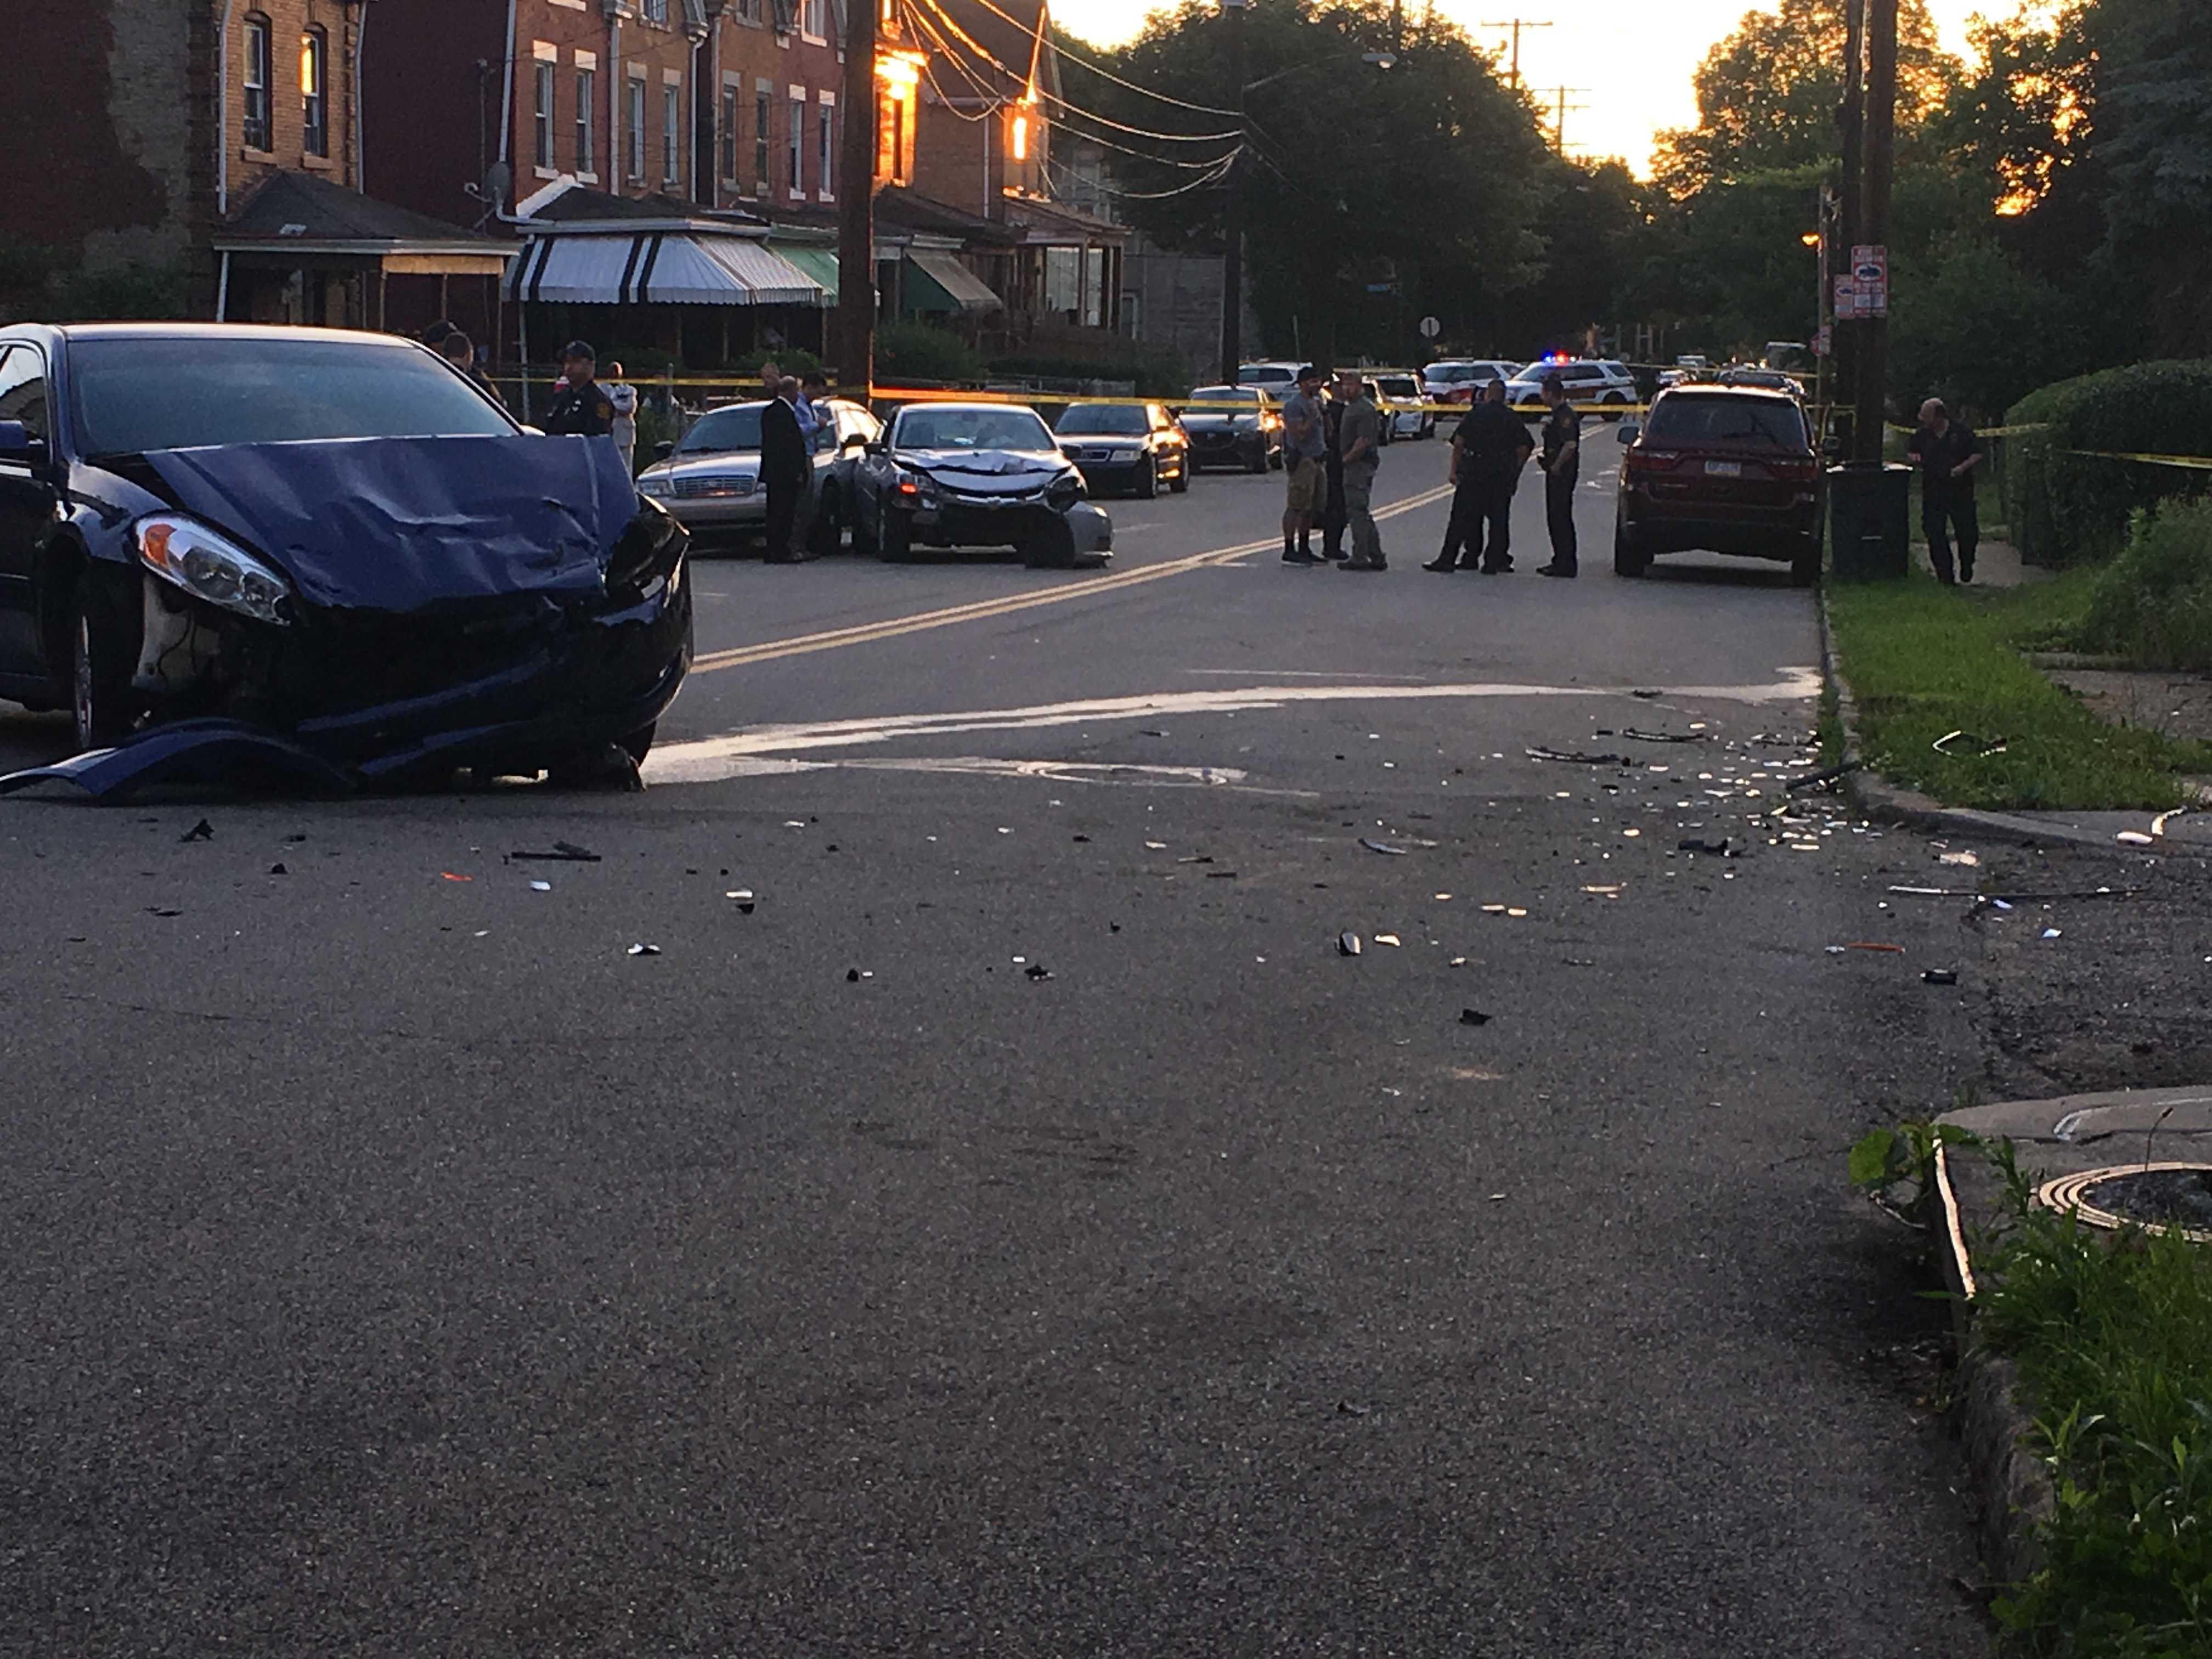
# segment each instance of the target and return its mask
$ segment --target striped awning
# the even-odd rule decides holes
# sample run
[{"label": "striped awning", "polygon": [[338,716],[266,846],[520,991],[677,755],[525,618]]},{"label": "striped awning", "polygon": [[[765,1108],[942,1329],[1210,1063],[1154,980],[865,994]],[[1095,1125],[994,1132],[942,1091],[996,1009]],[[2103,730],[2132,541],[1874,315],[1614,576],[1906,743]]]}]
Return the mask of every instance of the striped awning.
[{"label": "striped awning", "polygon": [[697,231],[648,230],[636,233],[610,231],[540,235],[529,240],[508,278],[508,297],[526,302],[605,304],[794,305],[823,307],[834,299],[818,282],[757,240]]}]

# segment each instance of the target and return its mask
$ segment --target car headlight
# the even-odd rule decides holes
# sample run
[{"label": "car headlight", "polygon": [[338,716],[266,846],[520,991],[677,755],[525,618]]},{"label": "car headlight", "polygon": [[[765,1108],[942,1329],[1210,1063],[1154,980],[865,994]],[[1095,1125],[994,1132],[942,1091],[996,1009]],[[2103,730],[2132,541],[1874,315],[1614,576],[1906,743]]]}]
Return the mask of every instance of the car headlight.
[{"label": "car headlight", "polygon": [[902,499],[927,502],[936,501],[939,496],[939,488],[936,481],[927,473],[902,469],[896,475],[896,491]]},{"label": "car headlight", "polygon": [[290,620],[283,605],[291,591],[284,578],[253,555],[204,524],[181,514],[162,514],[140,520],[132,531],[140,561],[149,570],[190,594],[216,606],[281,626]]},{"label": "car headlight", "polygon": [[1058,477],[1046,489],[1045,498],[1047,504],[1056,511],[1065,511],[1084,497],[1085,487],[1079,474],[1069,473]]},{"label": "car headlight", "polygon": [[636,488],[641,495],[658,499],[672,497],[674,494],[672,476],[665,474],[656,476],[649,474],[640,477]]}]

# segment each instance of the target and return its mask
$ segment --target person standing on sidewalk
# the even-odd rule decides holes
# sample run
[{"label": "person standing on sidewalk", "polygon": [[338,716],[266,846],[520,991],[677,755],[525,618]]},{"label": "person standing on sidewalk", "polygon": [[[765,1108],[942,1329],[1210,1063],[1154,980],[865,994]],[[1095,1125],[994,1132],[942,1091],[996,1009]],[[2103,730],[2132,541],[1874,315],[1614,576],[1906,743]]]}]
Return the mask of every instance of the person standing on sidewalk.
[{"label": "person standing on sidewalk", "polygon": [[[1972,580],[1978,538],[1975,472],[1984,457],[1979,436],[1962,422],[1952,419],[1943,400],[1930,398],[1923,404],[1907,459],[1922,470],[1923,526],[1938,581],[1948,586]],[[1956,532],[1957,562],[1954,574],[1951,534]]]},{"label": "person standing on sidewalk", "polygon": [[1510,514],[1519,476],[1534,447],[1520,417],[1506,405],[1504,381],[1492,379],[1459,424],[1451,441],[1448,477],[1456,488],[1443,550],[1423,568],[1446,574],[1464,565],[1478,567],[1485,574],[1510,574]]},{"label": "person standing on sidewalk", "polygon": [[1322,378],[1320,369],[1309,364],[1297,370],[1296,391],[1283,402],[1283,415],[1286,502],[1282,524],[1285,547],[1283,562],[1310,567],[1325,562],[1310,549],[1310,533],[1315,522],[1328,507],[1328,480],[1325,465],[1328,446],[1324,413],[1319,393]]},{"label": "person standing on sidewalk", "polygon": [[612,433],[614,407],[604,386],[596,380],[596,352],[587,342],[572,341],[563,350],[563,377],[542,426],[548,435],[605,436]]},{"label": "person standing on sidewalk", "polygon": [[808,556],[794,543],[800,505],[807,495],[812,471],[810,445],[801,431],[795,408],[799,389],[796,379],[782,379],[762,410],[761,482],[767,494],[765,561],[771,563],[798,563]]},{"label": "person standing on sidewalk", "polygon": [[635,387],[625,382],[623,366],[618,362],[610,362],[605,388],[615,413],[611,434],[623,460],[625,470],[635,476],[635,450],[636,446],[638,395]]},{"label": "person standing on sidewalk", "polygon": [[1328,502],[1318,522],[1322,536],[1322,557],[1332,562],[1340,562],[1349,557],[1343,546],[1347,521],[1343,494],[1343,466],[1340,429],[1346,405],[1340,398],[1330,397],[1323,405],[1326,444],[1325,465],[1328,486]]},{"label": "person standing on sidewalk", "polygon": [[1539,463],[1546,476],[1547,522],[1553,550],[1552,562],[1538,569],[1541,576],[1571,579],[1577,574],[1577,542],[1573,514],[1575,491],[1578,477],[1580,416],[1557,374],[1546,374],[1541,384],[1542,396],[1550,411],[1542,428],[1542,450]]},{"label": "person standing on sidewalk", "polygon": [[1347,570],[1381,571],[1388,568],[1371,509],[1372,487],[1379,465],[1381,415],[1367,395],[1363,376],[1356,370],[1340,370],[1336,391],[1342,410],[1339,422],[1339,453],[1341,467],[1343,507],[1352,542],[1352,558],[1342,567]]}]

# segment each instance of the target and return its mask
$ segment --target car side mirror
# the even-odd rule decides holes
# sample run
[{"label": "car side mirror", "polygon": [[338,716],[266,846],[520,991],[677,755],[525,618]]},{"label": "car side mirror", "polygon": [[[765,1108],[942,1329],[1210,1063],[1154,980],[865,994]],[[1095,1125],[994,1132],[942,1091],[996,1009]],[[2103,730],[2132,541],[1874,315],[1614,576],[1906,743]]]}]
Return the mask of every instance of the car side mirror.
[{"label": "car side mirror", "polygon": [[888,445],[882,440],[867,441],[864,446],[864,453],[870,456],[879,457],[888,453]]},{"label": "car side mirror", "polygon": [[1642,429],[1640,423],[1632,421],[1624,420],[1616,428],[1617,441],[1623,446],[1632,445],[1639,438]]},{"label": "car side mirror", "polygon": [[675,446],[673,441],[662,441],[655,444],[655,454],[658,459],[666,459],[673,453]]},{"label": "car side mirror", "polygon": [[0,462],[33,464],[44,460],[46,449],[43,441],[33,439],[23,422],[12,420],[0,420]]}]

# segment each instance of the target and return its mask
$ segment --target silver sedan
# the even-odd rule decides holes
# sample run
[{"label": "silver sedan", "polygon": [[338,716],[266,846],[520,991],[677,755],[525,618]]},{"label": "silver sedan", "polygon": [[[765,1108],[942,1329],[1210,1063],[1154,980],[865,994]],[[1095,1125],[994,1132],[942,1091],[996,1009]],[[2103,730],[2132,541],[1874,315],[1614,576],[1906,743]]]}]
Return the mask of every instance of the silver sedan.
[{"label": "silver sedan", "polygon": [[[767,504],[760,480],[761,420],[764,400],[719,407],[702,416],[638,477],[638,489],[672,514],[697,540],[753,538],[764,533]],[[852,473],[859,447],[878,438],[882,427],[863,405],[841,399],[823,399],[813,405],[818,423],[814,437],[811,542],[818,552],[835,548],[849,518]]]}]

